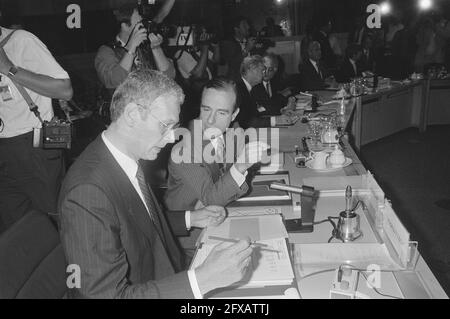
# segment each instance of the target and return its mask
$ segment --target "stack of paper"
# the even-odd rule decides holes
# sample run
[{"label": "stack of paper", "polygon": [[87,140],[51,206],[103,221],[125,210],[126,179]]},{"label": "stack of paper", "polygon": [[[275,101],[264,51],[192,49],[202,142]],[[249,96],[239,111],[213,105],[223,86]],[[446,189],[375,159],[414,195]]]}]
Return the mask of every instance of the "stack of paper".
[{"label": "stack of paper", "polygon": [[[292,284],[294,277],[293,269],[292,267],[287,248],[286,239],[282,238],[277,239],[263,240],[257,242],[268,245],[264,248],[255,247],[252,257],[252,261],[247,273],[242,280],[233,284],[233,287],[245,288],[277,285],[288,285]],[[193,269],[202,264],[214,247],[214,244],[205,244],[198,250],[191,267]]]}]

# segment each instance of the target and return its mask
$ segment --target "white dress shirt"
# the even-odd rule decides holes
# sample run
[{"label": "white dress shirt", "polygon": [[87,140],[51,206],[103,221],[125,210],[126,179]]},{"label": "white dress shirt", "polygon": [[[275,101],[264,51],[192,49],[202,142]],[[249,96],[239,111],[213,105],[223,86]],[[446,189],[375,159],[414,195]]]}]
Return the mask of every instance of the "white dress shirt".
[{"label": "white dress shirt", "polygon": [[272,91],[270,81],[263,81],[263,84],[265,88],[267,93],[268,93],[269,97],[272,97]]},{"label": "white dress shirt", "polygon": [[[242,77],[242,79],[250,95],[252,88],[252,87],[244,77]],[[270,119],[270,123],[271,127],[277,126],[276,125],[276,118],[275,116],[271,116]],[[263,106],[257,105],[259,114],[260,113],[265,112],[266,110]]]},{"label": "white dress shirt", "polygon": [[[138,166],[137,162],[132,159],[128,156],[115,147],[106,137],[104,131],[102,134],[102,139],[106,146],[125,173],[138,194],[150,215],[148,207],[146,203],[145,198],[140,188],[139,183],[136,177]],[[200,291],[195,273],[195,270],[188,270],[188,276],[189,280],[195,299],[202,299],[203,297]],[[187,229],[190,229],[190,212],[186,211],[185,217]]]},{"label": "white dress shirt", "polygon": [[[230,169],[230,173],[232,177],[238,186],[240,187],[243,185],[248,174],[248,171],[243,174],[241,174],[236,168],[234,164]],[[211,143],[217,155],[218,146],[219,142],[218,140],[221,139],[222,145],[225,145],[223,138],[223,136],[221,136],[216,139],[211,139]],[[219,159],[224,163],[225,163],[225,159]]]},{"label": "white dress shirt", "polygon": [[355,77],[356,75],[357,77],[357,69],[356,62],[352,59],[350,58],[349,60],[353,67]]},{"label": "white dress shirt", "polygon": [[320,76],[323,79],[322,73],[321,73],[319,68],[317,62],[311,59],[310,60],[310,61],[314,67],[316,71]]}]

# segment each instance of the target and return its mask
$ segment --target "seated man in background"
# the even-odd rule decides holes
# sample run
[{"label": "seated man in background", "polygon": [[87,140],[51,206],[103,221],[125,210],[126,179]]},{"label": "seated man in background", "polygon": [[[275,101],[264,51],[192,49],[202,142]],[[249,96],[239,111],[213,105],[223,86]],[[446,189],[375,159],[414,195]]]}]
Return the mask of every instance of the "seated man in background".
[{"label": "seated man in background", "polygon": [[325,70],[322,65],[321,60],[322,57],[321,46],[318,41],[314,41],[308,44],[308,60],[303,62],[303,64],[299,67],[300,75],[300,87],[302,91],[311,91],[324,89],[328,86],[325,82],[326,76]]},{"label": "seated man in background", "polygon": [[357,44],[350,44],[346,50],[346,58],[341,66],[337,72],[336,76],[336,80],[340,83],[349,83],[353,78],[362,76],[361,70],[359,68],[359,62],[362,56],[362,51],[361,47]]},{"label": "seated man in background", "polygon": [[234,124],[235,127],[240,127],[244,129],[252,128],[273,127],[279,124],[290,125],[295,119],[286,115],[276,116],[267,116],[267,110],[264,106],[259,104],[251,94],[253,88],[262,83],[266,68],[262,57],[258,55],[256,55],[245,58],[241,65],[241,79],[236,83],[238,106],[240,110]]},{"label": "seated man in background", "polygon": [[[154,69],[163,72],[171,78],[175,78],[175,69],[172,61],[167,58],[161,47],[163,40],[160,35],[148,34],[142,23],[142,18],[136,5],[127,4],[122,6],[113,12],[118,26],[119,31],[114,42],[100,47],[95,58],[95,68],[100,81],[104,87],[103,98],[106,108],[105,113],[108,113],[109,105],[113,92],[125,79],[129,73],[133,70],[143,67]],[[173,4],[174,0],[167,0],[166,5]]]},{"label": "seated man in background", "polygon": [[281,114],[281,110],[285,107],[288,101],[288,97],[291,93],[289,89],[281,90],[283,89],[279,80],[276,80],[275,77],[278,71],[278,56],[272,53],[268,53],[263,56],[265,70],[262,83],[258,84],[252,89],[251,94],[257,103],[266,109],[265,115],[271,115],[275,116]]},{"label": "seated man in background", "polygon": [[362,54],[360,60],[359,60],[357,65],[360,71],[363,72],[372,72],[372,74],[375,70],[376,62],[377,59],[376,54],[377,56],[374,46],[374,41],[373,36],[369,35],[367,35],[362,41]]},{"label": "seated man in background", "polygon": [[[169,171],[168,188],[165,198],[166,207],[171,210],[189,210],[210,205],[225,206],[248,192],[248,187],[246,180],[247,171],[254,163],[227,163],[224,134],[240,111],[236,106],[236,91],[234,81],[218,78],[209,82],[203,90],[199,120],[193,125],[202,125],[202,134],[203,146],[201,150],[195,150],[194,140],[183,140],[174,147],[171,154],[178,154],[183,146],[183,151],[191,150],[191,155],[196,151],[203,153],[203,149],[209,144],[213,146],[216,157],[214,162],[208,164],[203,157],[201,163],[195,163],[193,159],[190,163],[175,163],[173,155],[169,163]],[[262,147],[250,142],[244,150],[237,150],[240,152],[258,152],[257,158],[261,158]],[[215,129],[220,136],[206,136],[211,129]],[[190,131],[195,134],[195,128]]]},{"label": "seated man in background", "polygon": [[143,174],[141,160],[154,160],[165,145],[174,140],[174,129],[179,119],[180,106],[184,97],[181,89],[175,82],[159,72],[148,70],[138,70],[130,74],[114,93],[111,108],[112,124],[93,142],[86,149],[69,170],[60,193],[59,210],[61,217],[61,239],[68,264],[78,265],[81,272],[81,287],[72,289],[69,293],[72,297],[89,298],[200,298],[209,291],[229,285],[242,279],[251,260],[252,248],[248,241],[241,241],[236,244],[221,244],[215,247],[203,264],[193,270],[185,271],[183,259],[173,234],[186,235],[191,227],[203,227],[221,224],[226,215],[223,207],[211,206],[192,212],[181,211],[164,214]]}]

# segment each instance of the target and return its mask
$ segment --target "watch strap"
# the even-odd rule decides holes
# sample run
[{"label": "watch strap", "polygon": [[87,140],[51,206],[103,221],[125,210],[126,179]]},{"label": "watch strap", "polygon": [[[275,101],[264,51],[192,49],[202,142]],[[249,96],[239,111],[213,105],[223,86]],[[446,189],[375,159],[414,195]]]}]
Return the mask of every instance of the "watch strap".
[{"label": "watch strap", "polygon": [[17,73],[19,71],[17,67],[16,66],[12,66],[9,70],[8,72],[8,76],[10,77],[14,77]]}]

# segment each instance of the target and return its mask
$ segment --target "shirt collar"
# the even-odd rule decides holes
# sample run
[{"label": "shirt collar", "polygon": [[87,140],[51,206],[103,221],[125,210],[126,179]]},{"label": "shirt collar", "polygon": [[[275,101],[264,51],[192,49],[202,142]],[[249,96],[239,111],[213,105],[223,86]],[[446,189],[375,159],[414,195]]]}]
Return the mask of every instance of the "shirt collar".
[{"label": "shirt collar", "polygon": [[310,61],[313,65],[314,66],[316,67],[317,66],[317,62],[311,59],[310,60]]},{"label": "shirt collar", "polygon": [[251,92],[252,88],[252,87],[243,76],[242,79],[249,93]]},{"label": "shirt collar", "polygon": [[128,156],[126,155],[113,145],[106,137],[105,132],[103,132],[101,136],[104,143],[115,159],[126,174],[127,175],[129,179],[135,179],[138,168],[138,166],[137,162],[132,159]]},{"label": "shirt collar", "polygon": [[219,141],[220,140],[221,140],[223,145],[224,145],[224,140],[223,135],[222,135],[218,137],[210,140],[212,145],[215,150],[217,150],[218,145]]}]

